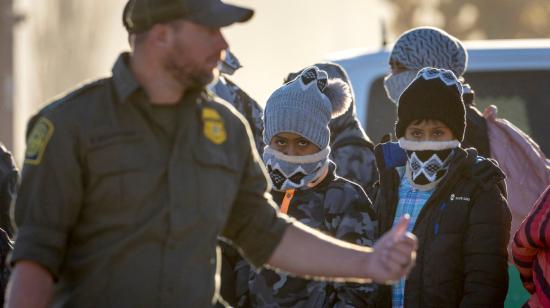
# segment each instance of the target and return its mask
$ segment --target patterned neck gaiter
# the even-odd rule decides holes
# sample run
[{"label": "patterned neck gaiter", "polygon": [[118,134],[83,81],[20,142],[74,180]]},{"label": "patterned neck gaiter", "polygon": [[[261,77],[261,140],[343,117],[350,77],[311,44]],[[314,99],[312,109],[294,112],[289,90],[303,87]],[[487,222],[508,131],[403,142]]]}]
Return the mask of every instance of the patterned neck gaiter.
[{"label": "patterned neck gaiter", "polygon": [[412,179],[414,183],[421,185],[425,185],[436,181],[444,176],[447,170],[447,165],[448,159],[453,151],[452,148],[448,150],[436,151],[407,151],[408,162],[412,171]]},{"label": "patterned neck gaiter", "polygon": [[264,148],[263,159],[268,170],[274,189],[278,191],[285,191],[289,189],[300,189],[307,188],[307,185],[316,180],[324,173],[329,164],[329,158],[330,149],[329,147],[315,154],[303,156],[292,156],[286,155],[267,146]]},{"label": "patterned neck gaiter", "polygon": [[460,142],[457,140],[438,142],[436,141],[422,142],[406,140],[405,138],[399,138],[399,146],[407,152],[407,166],[410,171],[411,180],[415,184],[423,186],[438,182],[446,173],[449,165],[449,162],[456,148],[460,146]]}]

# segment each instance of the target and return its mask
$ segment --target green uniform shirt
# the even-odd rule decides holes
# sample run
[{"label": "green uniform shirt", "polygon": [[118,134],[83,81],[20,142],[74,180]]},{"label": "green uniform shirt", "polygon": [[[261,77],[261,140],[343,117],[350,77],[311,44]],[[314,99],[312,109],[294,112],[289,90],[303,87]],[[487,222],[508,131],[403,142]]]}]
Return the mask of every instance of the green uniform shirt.
[{"label": "green uniform shirt", "polygon": [[113,76],[83,87],[45,108],[31,120],[22,184],[15,212],[16,223],[19,229],[11,263],[21,260],[32,260],[46,267],[57,280],[54,307],[210,307],[215,290],[216,258],[216,238],[220,234],[237,244],[253,264],[259,266],[266,262],[279,242],[289,221],[278,215],[267,191],[266,174],[251,143],[250,130],[241,117],[224,103],[217,102],[204,92],[186,95],[177,109],[179,120],[173,140],[151,112],[152,107],[128,67],[128,54],[122,54],[113,68]]}]

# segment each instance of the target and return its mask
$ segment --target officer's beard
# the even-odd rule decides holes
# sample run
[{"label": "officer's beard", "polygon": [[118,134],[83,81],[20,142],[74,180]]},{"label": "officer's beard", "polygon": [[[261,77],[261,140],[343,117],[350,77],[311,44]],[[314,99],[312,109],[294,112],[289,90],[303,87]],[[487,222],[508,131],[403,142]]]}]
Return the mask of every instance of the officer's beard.
[{"label": "officer's beard", "polygon": [[172,78],[178,82],[184,90],[195,90],[204,88],[214,79],[215,75],[214,70],[218,69],[208,70],[186,62],[181,59],[185,59],[185,51],[178,43],[173,47],[173,52],[166,58],[164,66],[167,71],[171,74]]}]

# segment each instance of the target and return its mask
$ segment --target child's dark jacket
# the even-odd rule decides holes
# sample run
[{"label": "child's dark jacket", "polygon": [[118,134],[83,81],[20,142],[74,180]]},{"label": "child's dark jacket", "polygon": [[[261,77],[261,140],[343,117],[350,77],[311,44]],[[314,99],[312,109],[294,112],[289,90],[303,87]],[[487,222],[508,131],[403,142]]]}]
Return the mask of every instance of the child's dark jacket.
[{"label": "child's dark jacket", "polygon": [[[506,247],[508,242],[511,217],[505,197],[504,175],[493,161],[478,156],[475,149],[459,149],[455,153],[450,164],[449,170],[423,208],[416,222],[413,232],[418,238],[419,247],[415,266],[406,280],[405,293],[405,307],[502,307],[506,296],[508,284]],[[406,161],[406,154],[395,142],[377,145],[375,152],[380,175],[380,181],[374,205],[377,212],[380,234],[391,229],[398,200],[398,188]],[[383,287],[376,306],[391,307],[391,287]]]}]

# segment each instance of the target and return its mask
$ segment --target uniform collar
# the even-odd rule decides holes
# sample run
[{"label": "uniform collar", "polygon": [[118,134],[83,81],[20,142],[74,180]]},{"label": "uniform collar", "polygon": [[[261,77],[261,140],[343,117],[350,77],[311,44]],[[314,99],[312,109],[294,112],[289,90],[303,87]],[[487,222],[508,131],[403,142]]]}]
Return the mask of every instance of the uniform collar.
[{"label": "uniform collar", "polygon": [[[129,97],[133,95],[138,90],[142,89],[136,78],[129,65],[130,59],[130,53],[125,52],[120,54],[113,67],[112,72],[115,89],[116,94],[118,99],[118,102],[123,103],[127,101]],[[191,99],[198,100],[205,91],[205,89],[198,90],[191,90],[183,97],[190,97]]]},{"label": "uniform collar", "polygon": [[123,103],[136,91],[140,88],[140,86],[129,66],[130,54],[127,52],[120,54],[113,67],[112,71],[115,90],[119,102]]}]

